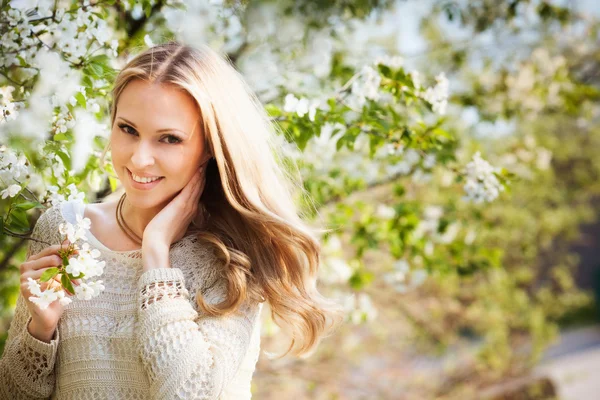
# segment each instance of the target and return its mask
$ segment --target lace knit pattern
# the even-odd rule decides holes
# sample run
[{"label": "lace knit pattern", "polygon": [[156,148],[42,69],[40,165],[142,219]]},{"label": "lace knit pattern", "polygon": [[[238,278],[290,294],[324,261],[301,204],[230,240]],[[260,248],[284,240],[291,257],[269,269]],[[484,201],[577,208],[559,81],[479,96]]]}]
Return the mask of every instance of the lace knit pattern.
[{"label": "lace knit pattern", "polygon": [[[90,234],[88,238],[91,246],[99,249],[106,264],[102,278],[106,289],[97,297],[89,301],[75,299],[66,307],[53,340],[48,344],[33,338],[27,330],[30,315],[23,298],[19,295],[5,350],[0,361],[0,399],[138,399],[251,399],[250,382],[259,356],[261,303],[246,302],[236,313],[223,317],[211,317],[199,310],[194,299],[199,289],[208,303],[216,304],[225,298],[227,286],[219,270],[220,263],[209,248],[192,236],[181,239],[170,250],[170,268],[160,268],[142,272],[141,251],[117,252],[109,250]],[[83,213],[83,204],[66,202],[47,210],[36,223],[33,236],[52,243],[59,243],[58,225],[64,221],[75,222],[75,215]],[[45,247],[43,243],[30,242],[28,254],[35,254]]]}]

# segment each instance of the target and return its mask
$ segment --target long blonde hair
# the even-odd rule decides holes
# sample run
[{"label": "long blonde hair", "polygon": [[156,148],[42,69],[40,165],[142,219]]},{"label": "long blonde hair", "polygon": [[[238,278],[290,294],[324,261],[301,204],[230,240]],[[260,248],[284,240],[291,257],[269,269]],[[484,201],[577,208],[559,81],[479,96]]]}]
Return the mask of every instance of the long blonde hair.
[{"label": "long blonde hair", "polygon": [[331,333],[339,323],[342,315],[339,305],[323,297],[316,288],[317,273],[321,260],[317,231],[304,222],[294,202],[294,191],[301,187],[300,182],[284,169],[280,160],[281,148],[275,138],[277,127],[272,124],[259,101],[232,65],[207,46],[189,47],[173,41],[147,49],[130,60],[117,76],[112,93],[111,125],[115,119],[118,100],[126,85],[134,79],[141,79],[148,82],[174,85],[184,90],[194,98],[200,109],[207,147],[213,156],[206,169],[206,186],[199,202],[211,217],[198,237],[213,246],[224,265],[224,275],[227,280],[228,290],[226,300],[216,305],[206,304],[200,292],[196,297],[198,306],[208,314],[216,316],[234,312],[245,300],[268,301],[274,322],[290,334],[291,343],[284,355],[290,353],[299,356],[306,356],[315,349],[322,338]]}]

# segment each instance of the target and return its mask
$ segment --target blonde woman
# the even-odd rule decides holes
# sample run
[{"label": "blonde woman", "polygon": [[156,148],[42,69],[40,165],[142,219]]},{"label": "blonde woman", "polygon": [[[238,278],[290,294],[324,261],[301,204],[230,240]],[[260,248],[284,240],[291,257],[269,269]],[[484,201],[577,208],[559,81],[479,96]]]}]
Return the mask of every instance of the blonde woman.
[{"label": "blonde woman", "polygon": [[[38,219],[33,236],[55,245],[48,247],[32,241],[26,262],[21,266],[21,292],[0,367],[0,392],[2,398],[105,399],[250,399],[250,383],[260,351],[260,314],[263,304],[268,301],[274,320],[292,336],[286,354],[308,355],[339,321],[339,309],[316,291],[316,276],[320,260],[318,239],[298,215],[293,200],[293,182],[279,165],[273,129],[259,103],[231,65],[207,47],[192,48],[173,42],[148,49],[131,60],[117,76],[113,92],[110,144],[113,167],[125,192],[116,200],[85,205],[71,200],[52,207]],[[87,238],[92,247],[99,249],[106,264],[102,278],[106,290],[90,301],[74,300],[64,308],[56,302],[42,312],[28,300],[27,278],[38,279],[45,270],[57,264],[58,225],[67,221],[74,223],[78,215],[89,218],[92,224]]]}]

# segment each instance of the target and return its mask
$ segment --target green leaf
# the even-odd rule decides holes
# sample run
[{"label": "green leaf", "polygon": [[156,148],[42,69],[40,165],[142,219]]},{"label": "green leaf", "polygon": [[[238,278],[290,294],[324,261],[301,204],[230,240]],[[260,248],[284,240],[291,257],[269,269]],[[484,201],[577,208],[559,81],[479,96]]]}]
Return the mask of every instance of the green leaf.
[{"label": "green leaf", "polygon": [[60,271],[61,270],[57,267],[53,267],[48,269],[41,275],[40,280],[42,282],[46,282],[55,277]]},{"label": "green leaf", "polygon": [[68,141],[69,139],[66,134],[62,133],[61,133],[54,135],[53,140],[58,141]]},{"label": "green leaf", "polygon": [[147,3],[143,5],[143,7],[146,18],[150,18],[150,17],[152,13],[152,4],[148,3]]},{"label": "green leaf", "polygon": [[111,176],[108,177],[112,193],[113,192],[115,192],[117,188],[118,180],[115,178]]},{"label": "green leaf", "polygon": [[83,108],[87,108],[86,104],[86,100],[82,92],[79,92],[75,94],[75,98],[76,98],[78,104]]},{"label": "green leaf", "polygon": [[38,202],[33,202],[35,201],[31,202],[26,202],[20,203],[15,205],[16,208],[24,210],[28,210],[33,208],[44,209],[45,207],[41,204]]},{"label": "green leaf", "polygon": [[373,280],[374,277],[372,273],[362,270],[364,271],[357,271],[349,278],[349,283],[352,288],[356,290],[360,290],[362,289]]},{"label": "green leaf", "polygon": [[73,286],[69,278],[66,273],[63,273],[61,277],[61,281],[62,285],[66,290],[72,294],[75,294],[75,291]]},{"label": "green leaf", "polygon": [[26,213],[23,209],[17,209],[14,209],[10,215],[10,227],[15,229],[21,232],[26,232],[29,230],[30,226]]},{"label": "green leaf", "polygon": [[104,54],[100,54],[102,55],[97,55],[90,58],[89,61],[90,63],[101,64],[108,64],[110,61],[110,57]]}]

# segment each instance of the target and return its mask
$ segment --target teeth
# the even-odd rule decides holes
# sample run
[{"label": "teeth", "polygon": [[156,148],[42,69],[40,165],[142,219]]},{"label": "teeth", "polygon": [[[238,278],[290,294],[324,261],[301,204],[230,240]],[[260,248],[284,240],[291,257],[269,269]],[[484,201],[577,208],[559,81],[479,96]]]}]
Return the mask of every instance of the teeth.
[{"label": "teeth", "polygon": [[135,181],[141,183],[147,183],[152,182],[161,178],[162,177],[151,177],[153,178],[145,177],[140,177],[132,173],[131,173],[134,180]]}]

